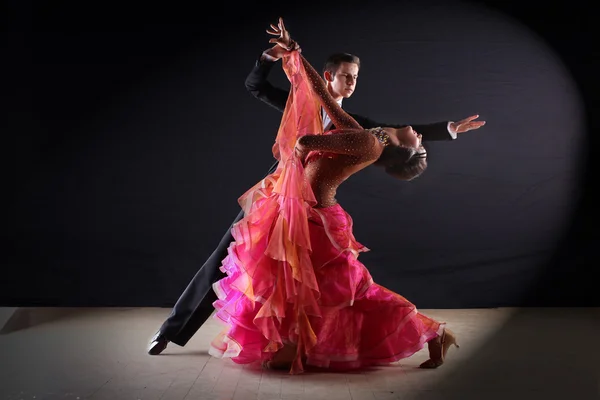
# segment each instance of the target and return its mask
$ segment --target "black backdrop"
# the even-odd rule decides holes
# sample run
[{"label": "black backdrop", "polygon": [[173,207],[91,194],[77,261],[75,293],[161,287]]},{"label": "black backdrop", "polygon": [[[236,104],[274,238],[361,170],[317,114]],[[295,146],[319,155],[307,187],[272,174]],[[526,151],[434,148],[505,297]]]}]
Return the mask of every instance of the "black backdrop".
[{"label": "black backdrop", "polygon": [[[590,14],[577,1],[540,8],[532,2],[383,2],[315,2],[212,5],[161,3],[28,3],[12,1],[4,52],[5,145],[3,151],[7,205],[4,235],[3,277],[0,281],[0,306],[172,306],[200,265],[212,251],[239,210],[235,199],[265,174],[272,162],[270,151],[281,114],[251,97],[244,89],[244,79],[269,38],[264,29],[281,14],[309,60],[319,69],[326,56],[335,50],[359,54],[363,64],[356,93],[343,104],[346,109],[384,122],[419,123],[455,119],[478,113],[487,125],[454,141],[429,145],[430,165],[425,175],[413,182],[396,182],[373,167],[352,178],[340,189],[338,199],[354,218],[356,238],[373,251],[360,256],[377,281],[407,297],[421,308],[456,308],[530,305],[563,306],[600,304],[590,270],[596,262],[591,159],[594,102],[598,53],[592,46]],[[276,66],[273,80],[285,87],[285,75]]]}]

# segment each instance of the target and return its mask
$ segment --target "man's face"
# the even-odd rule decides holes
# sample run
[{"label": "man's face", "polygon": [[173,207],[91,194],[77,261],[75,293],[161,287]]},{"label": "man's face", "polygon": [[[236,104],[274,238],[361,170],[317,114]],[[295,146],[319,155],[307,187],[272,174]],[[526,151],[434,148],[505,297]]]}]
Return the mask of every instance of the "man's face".
[{"label": "man's face", "polygon": [[326,71],[325,78],[327,82],[327,86],[330,93],[337,102],[342,99],[351,97],[356,87],[359,69],[358,65],[353,63],[342,62],[334,76]]}]

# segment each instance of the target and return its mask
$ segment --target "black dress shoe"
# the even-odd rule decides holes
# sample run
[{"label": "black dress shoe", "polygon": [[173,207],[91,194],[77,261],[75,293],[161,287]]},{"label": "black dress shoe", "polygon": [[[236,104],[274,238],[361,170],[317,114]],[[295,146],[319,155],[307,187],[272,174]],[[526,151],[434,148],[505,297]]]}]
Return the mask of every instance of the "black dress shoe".
[{"label": "black dress shoe", "polygon": [[151,340],[148,349],[148,354],[151,355],[158,355],[163,352],[169,342],[169,340],[165,338],[162,334],[158,333]]}]

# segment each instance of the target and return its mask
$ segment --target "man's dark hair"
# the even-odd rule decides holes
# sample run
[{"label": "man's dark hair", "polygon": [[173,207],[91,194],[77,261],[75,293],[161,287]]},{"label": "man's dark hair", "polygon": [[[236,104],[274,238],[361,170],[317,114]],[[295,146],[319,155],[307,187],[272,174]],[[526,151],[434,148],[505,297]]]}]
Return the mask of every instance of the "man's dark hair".
[{"label": "man's dark hair", "polygon": [[358,56],[348,53],[334,53],[328,57],[323,68],[323,73],[329,72],[335,75],[341,63],[344,62],[357,64],[357,65],[360,70],[360,60]]}]

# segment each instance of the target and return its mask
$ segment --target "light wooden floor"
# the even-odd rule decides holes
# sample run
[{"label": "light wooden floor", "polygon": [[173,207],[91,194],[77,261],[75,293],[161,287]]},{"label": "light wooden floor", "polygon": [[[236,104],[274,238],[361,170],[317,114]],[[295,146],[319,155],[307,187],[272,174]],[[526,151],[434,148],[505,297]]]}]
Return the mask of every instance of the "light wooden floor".
[{"label": "light wooden floor", "polygon": [[171,311],[163,308],[98,308],[94,309],[20,309],[9,319],[12,309],[0,309],[0,327],[5,326],[0,338],[0,399],[63,399],[224,400],[281,399],[294,400],[483,399],[558,399],[575,400],[600,399],[600,309],[495,309],[419,310],[426,314],[448,323],[459,337],[460,349],[450,348],[446,364],[436,370],[421,370],[416,367],[428,357],[426,349],[395,365],[351,373],[311,373],[295,376],[282,372],[263,371],[259,367],[238,365],[228,360],[215,359],[207,354],[208,344],[221,327],[213,320],[206,324],[184,349],[171,343],[160,357],[146,354],[147,342]]}]

